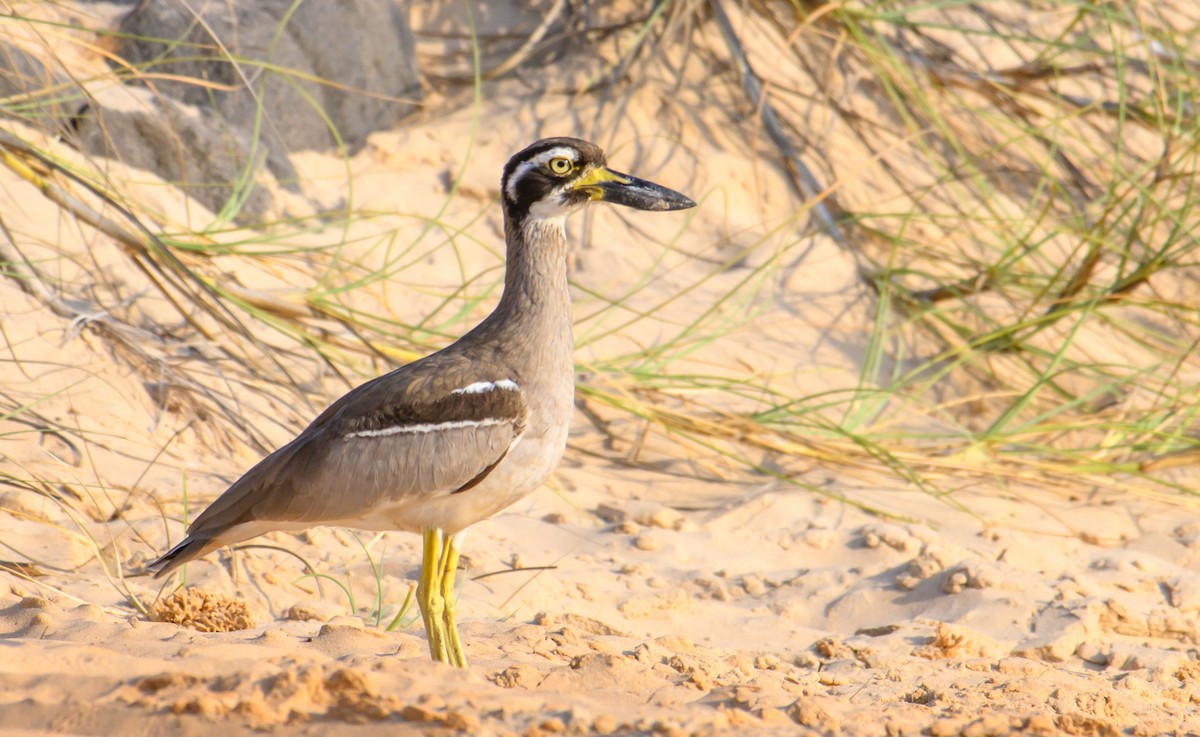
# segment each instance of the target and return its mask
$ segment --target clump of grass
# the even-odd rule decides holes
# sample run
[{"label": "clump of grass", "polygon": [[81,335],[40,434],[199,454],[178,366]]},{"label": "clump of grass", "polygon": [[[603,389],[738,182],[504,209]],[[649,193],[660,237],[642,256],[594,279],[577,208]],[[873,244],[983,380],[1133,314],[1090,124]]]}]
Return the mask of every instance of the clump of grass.
[{"label": "clump of grass", "polygon": [[[584,396],[643,419],[680,442],[685,454],[722,456],[802,485],[804,481],[755,462],[763,449],[775,460],[800,455],[844,470],[866,463],[950,501],[945,492],[974,477],[1001,491],[1031,482],[1076,493],[1097,488],[1186,501],[1195,491],[1162,469],[1193,463],[1197,456],[1197,306],[1190,296],[1196,276],[1197,187],[1196,42],[1184,7],[1001,2],[982,6],[948,2],[738,6],[715,2],[706,52],[735,60],[722,80],[745,96],[767,157],[785,168],[813,216],[810,221],[843,249],[878,302],[856,386],[805,396],[777,396],[756,382],[673,372],[673,360],[706,334],[719,341],[719,317],[708,313],[641,356],[623,356],[602,368],[623,391],[587,385]],[[696,3],[673,6],[656,53],[670,61],[671,40],[682,45],[702,22]],[[840,161],[810,142],[830,129],[864,156]],[[766,268],[778,275],[805,241],[800,235]],[[825,111],[819,131],[805,125],[815,107]],[[815,186],[813,171],[829,172],[826,185]],[[739,11],[736,23],[721,24],[721,17]],[[850,79],[866,94],[846,94]]]}]

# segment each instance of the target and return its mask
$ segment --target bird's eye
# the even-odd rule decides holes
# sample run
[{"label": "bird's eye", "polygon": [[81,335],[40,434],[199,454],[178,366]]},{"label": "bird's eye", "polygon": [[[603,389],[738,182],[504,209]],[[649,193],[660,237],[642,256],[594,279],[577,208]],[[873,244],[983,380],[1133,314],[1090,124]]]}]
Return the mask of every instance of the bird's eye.
[{"label": "bird's eye", "polygon": [[573,163],[570,159],[563,157],[556,157],[549,161],[548,166],[552,173],[561,176],[570,173],[574,167]]}]

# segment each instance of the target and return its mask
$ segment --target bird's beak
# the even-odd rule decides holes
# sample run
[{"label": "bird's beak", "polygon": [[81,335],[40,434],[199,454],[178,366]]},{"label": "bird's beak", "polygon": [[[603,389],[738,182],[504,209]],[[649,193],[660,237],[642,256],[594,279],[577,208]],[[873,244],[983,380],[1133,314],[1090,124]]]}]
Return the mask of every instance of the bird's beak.
[{"label": "bird's beak", "polygon": [[665,211],[687,209],[697,205],[694,201],[680,193],[654,183],[614,171],[602,166],[596,166],[583,174],[572,186],[574,190],[586,192],[593,201],[603,201],[642,210]]}]

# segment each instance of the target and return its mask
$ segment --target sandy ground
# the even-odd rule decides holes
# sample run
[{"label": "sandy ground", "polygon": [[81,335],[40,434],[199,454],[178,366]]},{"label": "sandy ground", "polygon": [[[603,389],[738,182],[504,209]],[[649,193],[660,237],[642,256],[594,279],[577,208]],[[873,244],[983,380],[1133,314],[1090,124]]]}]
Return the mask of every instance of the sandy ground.
[{"label": "sandy ground", "polygon": [[[308,356],[277,356],[308,392],[305,401],[223,361],[224,354],[184,323],[115,244],[65,216],[5,168],[0,171],[0,210],[15,239],[79,310],[73,320],[7,279],[0,280],[4,413],[0,421],[0,734],[551,734],[1156,735],[1200,733],[1200,521],[1184,507],[1111,491],[1072,497],[1027,478],[1018,485],[966,482],[948,503],[881,474],[812,467],[802,477],[822,493],[682,460],[679,443],[651,431],[638,448],[617,444],[580,412],[566,460],[547,487],[469,532],[459,607],[471,670],[462,673],[428,661],[420,620],[410,612],[395,631],[384,631],[418,575],[419,547],[414,536],[322,529],[263,537],[266,547],[214,554],[187,567],[187,583],[222,601],[240,603],[253,627],[214,633],[148,619],[132,604],[161,602],[176,589],[138,576],[141,566],[181,538],[184,521],[261,455],[237,428],[162,389],[182,377],[234,403],[268,448],[286,440],[327,401],[388,363],[362,359],[363,376],[340,380]],[[305,199],[279,191],[281,208],[293,214],[347,204],[375,214],[352,226],[289,236],[275,259],[222,256],[202,267],[248,289],[311,290],[330,261],[320,252],[296,259],[285,248],[340,241],[365,271],[390,256],[389,244],[410,242],[447,201],[447,181],[464,174],[435,231],[397,278],[355,292],[355,306],[410,323],[441,309],[438,332],[459,334],[493,303],[502,250],[496,201],[499,168],[510,153],[540,135],[604,133],[613,166],[685,191],[702,203],[693,213],[668,216],[599,212],[571,221],[581,365],[672,336],[788,243],[804,260],[751,298],[726,307],[737,325],[675,364],[731,375],[752,371],[797,396],[854,385],[874,307],[848,255],[823,238],[799,238],[784,176],[746,148],[721,99],[698,101],[693,88],[639,87],[617,112],[588,98],[532,94],[523,80],[489,84],[480,108],[446,99],[403,129],[378,134],[348,163],[327,154],[296,152]],[[202,223],[209,215],[148,175],[111,164],[110,175],[156,203],[168,221]],[[479,303],[459,314],[444,308],[444,295],[465,281]],[[709,115],[705,129],[674,113],[691,103]],[[627,310],[608,311],[598,295],[625,298]],[[416,20],[430,29],[453,20],[436,13]],[[259,325],[258,338],[283,347],[289,342]],[[142,353],[115,350],[114,335],[127,337]],[[338,325],[314,315],[308,324],[337,335]],[[654,276],[633,291],[629,274]],[[803,461],[774,459],[804,473]]]}]

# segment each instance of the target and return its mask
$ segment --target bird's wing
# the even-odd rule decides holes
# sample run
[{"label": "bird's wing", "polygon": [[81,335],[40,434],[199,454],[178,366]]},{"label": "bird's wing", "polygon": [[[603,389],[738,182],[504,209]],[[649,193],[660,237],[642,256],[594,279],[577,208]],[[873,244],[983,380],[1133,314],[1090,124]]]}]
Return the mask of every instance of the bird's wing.
[{"label": "bird's wing", "polygon": [[502,460],[524,432],[528,411],[523,391],[512,379],[502,375],[493,376],[467,361],[448,360],[412,364],[356,388],[329,407],[299,437],[262,460],[237,481],[192,523],[188,535],[213,538],[232,526],[256,522],[316,523],[354,519],[376,508],[400,501],[454,493],[477,484]]}]

